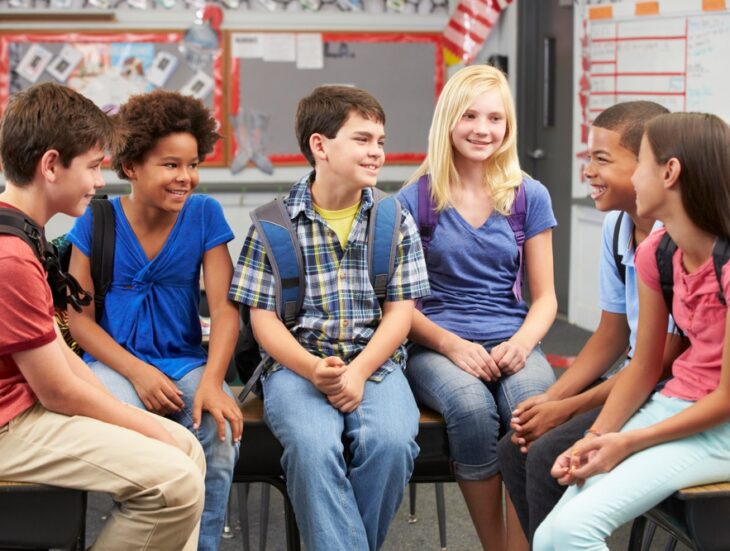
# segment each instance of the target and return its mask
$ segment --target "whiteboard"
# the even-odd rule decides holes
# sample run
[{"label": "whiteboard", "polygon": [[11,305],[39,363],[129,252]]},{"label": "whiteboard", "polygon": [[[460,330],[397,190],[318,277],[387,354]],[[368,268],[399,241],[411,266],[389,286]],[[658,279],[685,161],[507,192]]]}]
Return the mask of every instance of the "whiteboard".
[{"label": "whiteboard", "polygon": [[715,11],[695,14],[629,17],[622,19],[599,19],[578,27],[583,35],[575,38],[579,49],[576,79],[578,107],[574,131],[574,161],[573,198],[586,197],[589,191],[583,182],[582,169],[587,146],[587,131],[593,119],[604,109],[618,102],[637,100],[652,100],[665,106],[671,111],[698,111],[715,113],[730,123],[730,102],[727,98],[730,81],[730,12]]}]

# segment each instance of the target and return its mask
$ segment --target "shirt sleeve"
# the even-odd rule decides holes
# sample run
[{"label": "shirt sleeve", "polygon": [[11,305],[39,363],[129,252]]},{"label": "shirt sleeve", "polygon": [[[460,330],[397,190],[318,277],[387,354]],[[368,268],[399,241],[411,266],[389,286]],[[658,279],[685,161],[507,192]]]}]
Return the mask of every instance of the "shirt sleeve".
[{"label": "shirt sleeve", "polygon": [[613,236],[620,211],[610,211],[603,220],[600,265],[600,293],[599,305],[603,311],[620,314],[627,314],[625,283],[622,279],[616,264],[613,252]]},{"label": "shirt sleeve", "polygon": [[266,256],[265,250],[255,230],[255,226],[251,225],[243,246],[235,269],[229,294],[230,299],[250,307],[275,311],[276,307],[275,294],[275,279],[269,262]]},{"label": "shirt sleeve", "polygon": [[76,220],[72,229],[67,235],[68,240],[82,252],[85,256],[90,257],[91,253],[92,237],[93,216],[91,208],[88,206],[83,215]]},{"label": "shirt sleeve", "polygon": [[656,291],[661,292],[661,285],[656,258],[656,252],[658,245],[666,230],[662,228],[653,232],[637,247],[635,255],[635,265],[638,277],[649,287]]},{"label": "shirt sleeve", "polygon": [[401,217],[400,240],[396,250],[395,267],[394,273],[388,285],[386,297],[388,301],[396,301],[414,299],[428,295],[430,291],[427,272],[420,237],[413,218],[408,211],[402,208]]},{"label": "shirt sleeve", "polygon": [[524,183],[526,196],[525,239],[527,240],[539,234],[548,229],[556,227],[557,223],[552,208],[550,195],[546,187],[539,182],[533,180],[525,179]]},{"label": "shirt sleeve", "polygon": [[205,238],[204,249],[207,251],[221,244],[229,242],[234,239],[234,235],[224,216],[223,210],[219,202],[213,198],[208,196],[204,196],[203,209],[203,217],[205,232]]},{"label": "shirt sleeve", "polygon": [[0,258],[0,295],[3,314],[0,318],[0,355],[10,354],[40,347],[53,341],[56,337],[53,318],[53,309],[45,273],[29,247],[18,238],[8,236],[2,240],[3,246],[8,245],[6,254]]}]

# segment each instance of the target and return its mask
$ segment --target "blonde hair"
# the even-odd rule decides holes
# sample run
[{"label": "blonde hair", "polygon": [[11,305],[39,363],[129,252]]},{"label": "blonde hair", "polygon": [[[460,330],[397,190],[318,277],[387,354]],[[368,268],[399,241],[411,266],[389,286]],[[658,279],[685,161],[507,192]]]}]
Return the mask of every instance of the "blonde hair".
[{"label": "blonde hair", "polygon": [[437,102],[429,133],[427,157],[408,181],[413,182],[426,173],[431,175],[431,197],[438,212],[451,205],[450,185],[461,186],[461,180],[455,166],[451,135],[458,122],[477,97],[495,89],[499,91],[504,105],[506,120],[506,132],[502,143],[498,149],[485,163],[484,182],[491,194],[495,209],[505,216],[509,215],[517,189],[522,182],[523,174],[519,164],[516,145],[516,121],[514,104],[507,80],[501,71],[488,65],[474,65],[460,69],[447,82]]}]

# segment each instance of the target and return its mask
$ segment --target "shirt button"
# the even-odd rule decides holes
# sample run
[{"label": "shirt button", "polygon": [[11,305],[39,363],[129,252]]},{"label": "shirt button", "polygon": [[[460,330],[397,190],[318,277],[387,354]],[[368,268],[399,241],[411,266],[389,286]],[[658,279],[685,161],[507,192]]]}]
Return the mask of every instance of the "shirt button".
[{"label": "shirt button", "polygon": [[342,270],[339,274],[339,279],[344,280],[346,277],[346,273],[343,271]]},{"label": "shirt button", "polygon": [[349,320],[343,320],[343,322],[342,323],[344,327],[347,327],[349,324]]}]

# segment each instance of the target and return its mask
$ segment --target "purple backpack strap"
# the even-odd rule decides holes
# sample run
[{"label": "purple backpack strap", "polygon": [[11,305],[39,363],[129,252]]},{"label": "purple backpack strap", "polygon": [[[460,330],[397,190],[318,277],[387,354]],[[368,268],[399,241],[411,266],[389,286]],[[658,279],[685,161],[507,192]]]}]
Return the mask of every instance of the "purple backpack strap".
[{"label": "purple backpack strap", "polygon": [[517,190],[510,214],[507,219],[510,226],[514,234],[518,248],[519,260],[519,265],[516,279],[513,286],[513,292],[515,297],[518,301],[522,301],[522,286],[524,267],[524,254],[523,254],[525,238],[525,232],[524,232],[526,213],[526,200],[524,187],[524,183],[521,183]]},{"label": "purple backpack strap", "polygon": [[430,188],[430,180],[429,175],[425,174],[418,179],[416,183],[418,194],[418,205],[417,220],[419,232],[421,239],[424,257],[427,256],[429,245],[433,237],[438,221],[439,214],[435,209],[431,199]]}]

